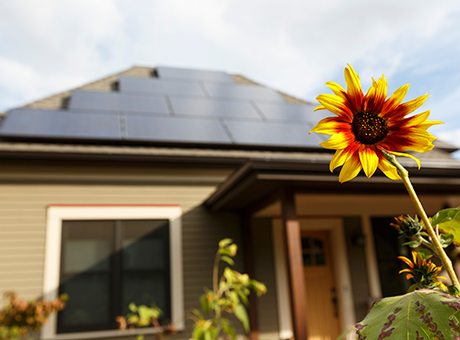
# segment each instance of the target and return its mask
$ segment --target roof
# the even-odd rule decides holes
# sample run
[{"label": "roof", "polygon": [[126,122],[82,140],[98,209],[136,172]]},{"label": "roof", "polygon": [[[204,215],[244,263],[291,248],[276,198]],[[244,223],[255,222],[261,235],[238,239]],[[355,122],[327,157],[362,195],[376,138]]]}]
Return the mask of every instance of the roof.
[{"label": "roof", "polygon": [[[71,90],[48,97],[7,112],[0,127],[0,155],[4,157],[35,157],[104,159],[175,160],[212,163],[243,164],[248,160],[269,162],[310,163],[327,164],[332,156],[331,151],[320,148],[318,143],[326,139],[318,134],[307,135],[316,122],[322,118],[321,113],[313,112],[314,104],[265,87],[241,75],[230,75],[223,72],[163,67],[156,68],[136,66],[130,69]],[[418,154],[424,166],[435,168],[460,168],[460,162],[450,157],[449,153],[457,150],[455,146],[436,140],[437,148],[426,154]]]},{"label": "roof", "polygon": [[59,94],[8,112],[4,118],[0,130],[0,137],[5,140],[25,140],[63,142],[128,144],[183,145],[265,148],[303,148],[317,149],[319,143],[326,139],[322,136],[308,133],[325,114],[313,112],[313,105],[269,88],[261,86],[241,76],[232,76],[224,72],[160,67],[154,69],[135,67],[117,75],[108,77],[73,90]]}]

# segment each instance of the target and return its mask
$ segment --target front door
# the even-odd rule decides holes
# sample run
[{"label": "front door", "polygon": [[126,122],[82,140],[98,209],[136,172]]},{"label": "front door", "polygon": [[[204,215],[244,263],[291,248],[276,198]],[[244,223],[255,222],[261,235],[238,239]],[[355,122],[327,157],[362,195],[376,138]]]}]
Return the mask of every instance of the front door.
[{"label": "front door", "polygon": [[308,340],[335,340],[339,334],[339,308],[331,254],[329,232],[327,231],[302,231],[302,245],[305,276],[306,292],[307,322]]}]

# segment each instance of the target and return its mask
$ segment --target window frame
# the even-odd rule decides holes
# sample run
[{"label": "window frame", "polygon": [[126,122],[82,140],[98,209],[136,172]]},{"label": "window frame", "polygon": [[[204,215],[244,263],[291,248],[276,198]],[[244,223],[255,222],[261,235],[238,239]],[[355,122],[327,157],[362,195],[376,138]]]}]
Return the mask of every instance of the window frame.
[{"label": "window frame", "polygon": [[[184,315],[183,261],[182,252],[182,224],[181,220],[182,210],[179,205],[62,205],[56,204],[48,206],[47,213],[46,238],[43,289],[43,297],[47,300],[53,300],[57,298],[59,289],[62,234],[62,220],[142,220],[165,219],[169,220],[170,244],[171,284],[170,288],[171,294],[171,318],[178,330],[185,330]],[[98,338],[127,336],[129,332],[114,330],[79,332],[57,334],[57,317],[54,313],[41,331],[41,338],[65,340],[89,338]],[[150,334],[158,332],[153,326],[136,330],[134,334]]]}]

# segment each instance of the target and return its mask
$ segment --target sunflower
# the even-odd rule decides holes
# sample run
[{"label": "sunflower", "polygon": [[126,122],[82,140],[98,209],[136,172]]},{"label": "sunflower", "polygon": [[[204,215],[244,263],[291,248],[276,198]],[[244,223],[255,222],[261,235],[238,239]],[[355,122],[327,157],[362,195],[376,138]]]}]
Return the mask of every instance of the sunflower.
[{"label": "sunflower", "polygon": [[394,180],[401,179],[395,167],[389,164],[382,151],[399,156],[406,156],[414,159],[420,167],[420,161],[413,156],[397,151],[407,151],[428,152],[434,147],[432,143],[436,138],[426,131],[430,126],[443,123],[438,121],[426,121],[430,114],[430,110],[410,117],[405,117],[417,109],[425,102],[428,95],[421,96],[405,103],[401,104],[410,86],[405,85],[396,90],[393,95],[387,97],[387,82],[384,76],[376,81],[372,78],[373,83],[365,96],[363,93],[358,75],[349,64],[345,69],[346,91],[338,84],[334,82],[325,83],[335,94],[321,94],[316,99],[322,104],[314,110],[328,110],[337,116],[329,117],[321,120],[311,132],[315,132],[332,136],[325,142],[319,144],[325,148],[337,150],[330,163],[331,172],[339,166],[343,166],[338,179],[341,183],[352,179],[363,169],[368,178],[372,176],[378,167],[387,177]]},{"label": "sunflower", "polygon": [[407,280],[413,278],[420,288],[430,289],[439,286],[444,289],[446,289],[445,285],[440,279],[448,280],[446,278],[438,275],[441,271],[443,267],[438,267],[428,259],[432,256],[430,255],[426,256],[426,255],[419,253],[413,250],[412,253],[413,261],[403,256],[397,257],[411,267],[399,271],[399,274],[407,272],[406,277]]}]

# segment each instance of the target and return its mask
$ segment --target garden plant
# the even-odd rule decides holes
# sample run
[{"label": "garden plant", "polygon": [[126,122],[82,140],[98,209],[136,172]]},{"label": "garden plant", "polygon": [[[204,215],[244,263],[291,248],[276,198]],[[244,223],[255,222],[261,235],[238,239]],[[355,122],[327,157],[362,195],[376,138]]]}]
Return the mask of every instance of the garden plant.
[{"label": "garden plant", "polygon": [[[433,142],[436,138],[426,131],[431,126],[443,123],[438,121],[427,121],[430,114],[430,110],[414,115],[410,115],[424,103],[429,95],[424,95],[402,104],[410,85],[405,85],[396,90],[392,96],[387,96],[387,82],[383,75],[378,81],[372,80],[372,85],[365,95],[362,90],[358,75],[349,64],[345,70],[346,90],[334,82],[326,83],[334,94],[322,94],[316,98],[322,104],[314,110],[328,110],[337,116],[322,119],[312,131],[332,136],[326,142],[319,144],[326,148],[336,150],[330,164],[330,171],[342,165],[339,179],[341,183],[351,180],[363,169],[366,176],[371,177],[378,167],[391,180],[402,180],[414,204],[419,217],[397,217],[394,225],[399,232],[400,236],[408,239],[407,245],[412,248],[412,258],[398,257],[409,266],[399,272],[406,273],[406,278],[414,282],[407,294],[401,296],[387,297],[373,303],[366,317],[356,325],[356,335],[359,340],[404,339],[423,340],[434,339],[460,339],[460,286],[451,261],[444,250],[453,242],[456,246],[460,244],[460,208],[446,209],[440,211],[431,218],[428,217],[410,181],[408,172],[398,161],[395,156],[404,156],[414,159],[420,168],[420,161],[406,151],[427,152],[434,148]],[[435,265],[430,259],[434,256],[439,258],[452,284],[446,285],[439,274],[442,268]]]},{"label": "garden plant", "polygon": [[19,338],[25,338],[32,335],[34,332],[38,332],[47,321],[51,313],[55,313],[65,308],[68,297],[64,294],[53,301],[35,300],[28,301],[18,298],[17,294],[13,292],[4,292],[4,298],[5,302],[4,307],[0,312],[0,340],[15,340]]},{"label": "garden plant", "polygon": [[232,266],[235,264],[233,258],[237,254],[237,245],[232,240],[227,238],[220,241],[218,250],[215,257],[213,272],[213,290],[205,289],[205,293],[200,298],[202,311],[195,309],[191,311],[194,322],[194,328],[192,336],[194,340],[215,340],[223,337],[230,337],[235,340],[236,336],[236,331],[229,316],[234,315],[242,324],[246,332],[249,333],[249,320],[245,306],[249,305],[248,297],[252,290],[259,296],[266,293],[266,286],[262,283],[250,278],[247,274],[242,274],[226,266],[219,280],[219,271],[220,263],[224,262]]}]

